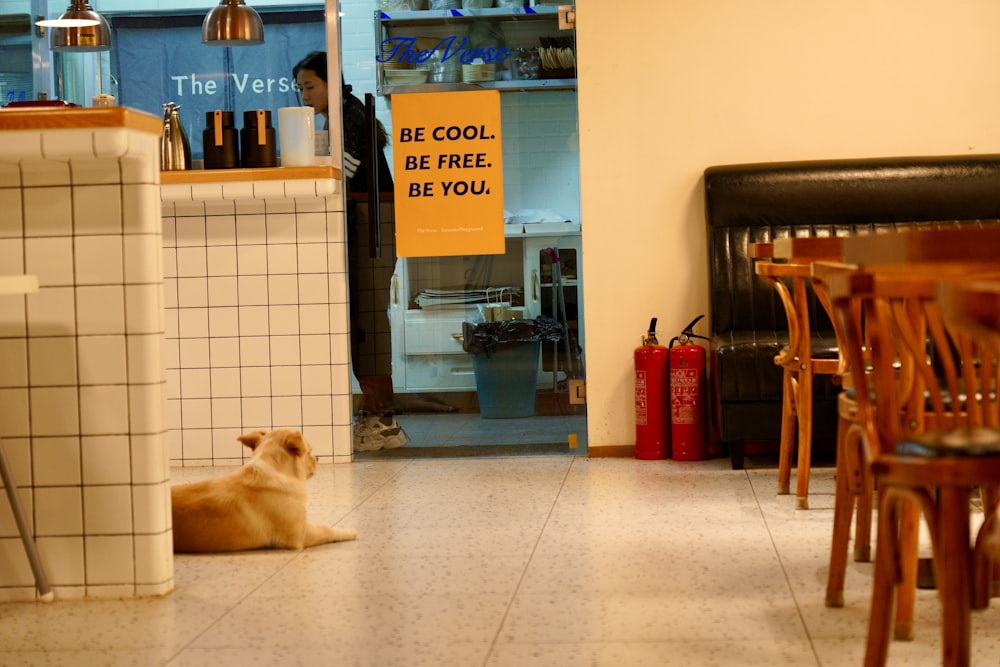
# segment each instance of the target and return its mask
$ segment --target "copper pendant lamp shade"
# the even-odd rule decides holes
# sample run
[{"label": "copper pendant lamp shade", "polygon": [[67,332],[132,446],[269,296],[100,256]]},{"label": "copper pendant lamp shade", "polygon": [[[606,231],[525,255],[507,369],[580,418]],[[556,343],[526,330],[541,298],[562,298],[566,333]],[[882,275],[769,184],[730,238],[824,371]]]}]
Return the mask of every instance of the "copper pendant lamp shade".
[{"label": "copper pendant lamp shade", "polygon": [[202,32],[202,42],[207,45],[229,47],[260,45],[264,42],[263,25],[259,14],[252,8],[246,5],[244,0],[220,0],[219,5],[210,10],[203,21]]},{"label": "copper pendant lamp shade", "polygon": [[66,52],[97,52],[110,50],[112,42],[110,28],[104,17],[94,10],[86,0],[73,0],[66,11],[49,24],[50,47],[53,51]]}]

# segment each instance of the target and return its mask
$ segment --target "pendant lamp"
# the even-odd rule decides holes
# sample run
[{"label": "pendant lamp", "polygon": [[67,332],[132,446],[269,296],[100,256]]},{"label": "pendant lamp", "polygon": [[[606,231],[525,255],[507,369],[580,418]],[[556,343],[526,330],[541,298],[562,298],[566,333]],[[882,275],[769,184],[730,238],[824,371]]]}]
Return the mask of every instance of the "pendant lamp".
[{"label": "pendant lamp", "polygon": [[249,46],[258,45],[264,43],[263,25],[259,14],[252,8],[246,5],[244,0],[220,0],[219,5],[210,10],[203,21],[202,32],[202,42],[207,45],[228,47]]},{"label": "pendant lamp", "polygon": [[95,11],[86,0],[71,0],[70,6],[57,19],[37,22],[37,24],[50,27],[50,50],[61,52],[92,52],[107,51],[111,49],[111,34],[109,25],[102,15]]}]

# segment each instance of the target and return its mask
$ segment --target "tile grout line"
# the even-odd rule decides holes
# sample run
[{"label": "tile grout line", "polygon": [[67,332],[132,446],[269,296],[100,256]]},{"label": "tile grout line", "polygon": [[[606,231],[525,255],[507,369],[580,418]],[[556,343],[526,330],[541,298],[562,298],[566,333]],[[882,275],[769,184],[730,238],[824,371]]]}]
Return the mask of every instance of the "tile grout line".
[{"label": "tile grout line", "polygon": [[[307,550],[303,549],[292,553],[290,558],[278,567],[258,584],[230,605],[181,647],[177,649],[175,653],[163,663],[163,667],[169,667],[189,649],[193,648],[194,643],[215,627],[226,617],[280,573],[304,554]],[[390,476],[362,500],[357,503],[340,518],[338,524],[345,519],[392,481],[398,477],[401,473],[412,465],[412,461],[408,461],[402,467]]]},{"label": "tile grout line", "polygon": [[570,457],[568,465],[540,530],[513,592],[500,621],[482,665],[486,667],[496,648],[502,630],[509,616],[512,607],[517,597],[529,569],[534,559],[537,548],[547,528],[556,505],[558,502],[577,457]]},{"label": "tile grout line", "polygon": [[[377,494],[387,485],[398,478],[403,472],[414,465],[415,459],[397,459],[406,462],[400,468],[389,476],[370,493],[362,499],[354,504],[347,512],[340,517],[338,524],[346,519],[354,513],[365,503]],[[366,463],[379,462],[377,461],[355,461],[350,464],[352,466]]]},{"label": "tile grout line", "polygon": [[743,470],[761,518],[764,523],[771,545],[780,567],[789,595],[795,606],[796,612],[812,653],[816,662],[817,667],[822,667],[822,662],[816,648],[813,637],[810,631],[789,575],[767,518],[762,506],[760,498],[747,470]]},{"label": "tile grout line", "polygon": [[302,550],[291,555],[289,559],[244,595],[237,599],[193,636],[187,643],[177,649],[175,653],[163,663],[163,667],[168,667],[188,650],[194,648],[193,644],[215,627],[225,618],[250,597],[282,571],[292,562],[302,555]]}]

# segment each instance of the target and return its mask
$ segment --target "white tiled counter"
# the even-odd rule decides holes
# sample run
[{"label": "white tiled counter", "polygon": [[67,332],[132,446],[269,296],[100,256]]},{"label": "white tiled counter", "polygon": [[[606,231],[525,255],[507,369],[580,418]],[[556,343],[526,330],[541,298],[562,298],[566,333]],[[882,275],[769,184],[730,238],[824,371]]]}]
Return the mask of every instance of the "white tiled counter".
[{"label": "white tiled counter", "polygon": [[[8,455],[56,599],[162,595],[174,589],[169,482],[164,419],[163,296],[160,212],[158,197],[158,140],[163,123],[153,116],[120,107],[102,109],[0,110],[0,273],[37,275],[41,290],[33,295],[0,297],[0,439]],[[0,600],[31,600],[36,596],[31,571],[9,508],[0,504]]]},{"label": "white tiled counter", "polygon": [[242,432],[283,427],[301,429],[321,462],[351,462],[351,393],[349,363],[349,327],[343,198],[339,170],[329,167],[163,172],[161,182],[165,285],[168,450],[172,465],[222,465],[242,462],[248,453],[236,439]]}]

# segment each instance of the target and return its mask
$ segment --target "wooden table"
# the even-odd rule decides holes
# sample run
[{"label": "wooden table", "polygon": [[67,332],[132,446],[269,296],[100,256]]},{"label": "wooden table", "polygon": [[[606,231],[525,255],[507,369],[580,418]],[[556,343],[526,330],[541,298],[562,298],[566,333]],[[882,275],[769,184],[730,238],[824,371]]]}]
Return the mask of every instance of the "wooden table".
[{"label": "wooden table", "polygon": [[774,240],[772,244],[772,256],[775,258],[791,260],[797,258],[811,262],[825,259],[830,260],[837,260],[843,257],[845,237],[788,237]]},{"label": "wooden table", "polygon": [[861,266],[879,266],[881,271],[895,268],[911,271],[914,265],[938,265],[925,268],[941,270],[960,275],[984,269],[995,269],[1000,267],[1000,225],[980,228],[912,230],[880,234],[860,235],[843,237],[843,261]]}]

